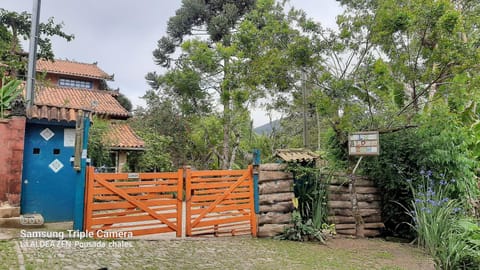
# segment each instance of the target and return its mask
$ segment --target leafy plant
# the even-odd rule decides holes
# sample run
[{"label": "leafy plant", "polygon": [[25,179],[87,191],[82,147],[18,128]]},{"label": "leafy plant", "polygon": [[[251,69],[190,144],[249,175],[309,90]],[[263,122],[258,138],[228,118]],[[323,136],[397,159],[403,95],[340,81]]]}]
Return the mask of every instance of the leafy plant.
[{"label": "leafy plant", "polygon": [[0,118],[4,118],[5,116],[5,112],[10,106],[11,102],[21,94],[22,90],[20,86],[22,82],[19,80],[12,80],[7,83],[6,84],[6,79],[4,76],[2,79],[2,86],[0,89]]},{"label": "leafy plant", "polygon": [[433,258],[436,266],[440,269],[473,269],[470,267],[477,267],[472,262],[478,259],[478,246],[475,240],[469,237],[475,235],[471,227],[467,229],[467,223],[458,223],[458,218],[463,214],[463,208],[461,202],[455,199],[451,199],[446,196],[449,186],[455,184],[456,180],[446,180],[442,174],[437,179],[430,170],[426,172],[421,171],[422,179],[419,185],[414,185],[410,180],[409,185],[413,194],[412,209],[409,213],[413,220],[412,226],[415,230],[417,234],[417,241],[420,246],[424,247]]},{"label": "leafy plant", "polygon": [[466,240],[468,247],[468,253],[466,257],[462,262],[463,265],[480,266],[480,221],[468,218],[463,218],[458,221],[458,225],[461,227],[464,232],[464,239]]},{"label": "leafy plant", "polygon": [[295,197],[298,199],[298,211],[304,222],[308,222],[310,220],[316,229],[321,229],[322,224],[326,223],[328,214],[327,201],[327,177],[321,174],[320,170],[305,164],[291,163],[288,168],[288,170],[293,172],[295,181],[294,186]]},{"label": "leafy plant", "polygon": [[293,226],[289,227],[286,227],[284,232],[276,238],[283,240],[300,241],[306,241],[317,240],[325,244],[324,236],[321,229],[315,227],[311,219],[304,222],[301,215],[298,211],[293,211],[292,216],[292,220]]}]

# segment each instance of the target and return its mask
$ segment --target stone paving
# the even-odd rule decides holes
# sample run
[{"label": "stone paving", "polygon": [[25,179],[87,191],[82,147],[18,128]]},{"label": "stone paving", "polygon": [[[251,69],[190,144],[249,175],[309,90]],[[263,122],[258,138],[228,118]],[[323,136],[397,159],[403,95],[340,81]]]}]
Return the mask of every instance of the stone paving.
[{"label": "stone paving", "polygon": [[9,240],[0,240],[0,270],[7,269],[111,269],[397,269],[434,269],[431,260],[418,250],[402,244],[386,242],[380,239],[369,240],[365,239],[334,239],[327,242],[327,246],[316,243],[304,243],[266,239],[256,239],[249,236],[212,238],[172,238],[153,236],[127,240],[67,239],[21,237],[22,233],[19,229],[10,230],[0,229],[0,236]]}]

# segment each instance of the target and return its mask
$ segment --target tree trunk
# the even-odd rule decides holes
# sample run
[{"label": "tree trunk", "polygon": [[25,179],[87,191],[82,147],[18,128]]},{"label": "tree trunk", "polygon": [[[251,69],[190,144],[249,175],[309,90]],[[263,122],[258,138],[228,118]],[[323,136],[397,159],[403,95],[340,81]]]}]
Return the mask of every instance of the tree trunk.
[{"label": "tree trunk", "polygon": [[[223,148],[221,160],[221,169],[229,169],[230,167],[229,156],[230,158],[230,142],[231,120],[231,105],[230,90],[228,84],[225,88],[222,84],[221,89],[221,96],[223,107]],[[229,79],[229,70],[228,68],[229,62],[228,58],[224,58],[224,81]]]}]

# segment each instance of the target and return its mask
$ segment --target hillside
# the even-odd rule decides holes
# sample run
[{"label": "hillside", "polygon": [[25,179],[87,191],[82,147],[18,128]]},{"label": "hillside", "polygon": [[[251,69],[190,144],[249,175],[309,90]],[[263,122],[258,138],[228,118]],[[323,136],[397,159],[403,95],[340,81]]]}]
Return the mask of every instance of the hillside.
[{"label": "hillside", "polygon": [[280,128],[280,120],[275,120],[275,121],[263,125],[258,127],[254,128],[254,132],[255,132],[258,134],[263,134],[268,135],[272,132],[273,128],[277,128],[276,129]]}]

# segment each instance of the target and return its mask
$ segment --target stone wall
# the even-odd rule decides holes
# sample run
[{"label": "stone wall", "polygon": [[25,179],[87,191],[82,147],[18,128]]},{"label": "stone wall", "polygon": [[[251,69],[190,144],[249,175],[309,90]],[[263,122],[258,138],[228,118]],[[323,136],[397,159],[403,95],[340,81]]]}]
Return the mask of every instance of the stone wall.
[{"label": "stone wall", "polygon": [[22,174],[24,145],[25,127],[26,121],[25,117],[13,117],[9,119],[0,119],[0,205],[4,204],[7,202],[12,206],[20,206],[20,201]]}]

